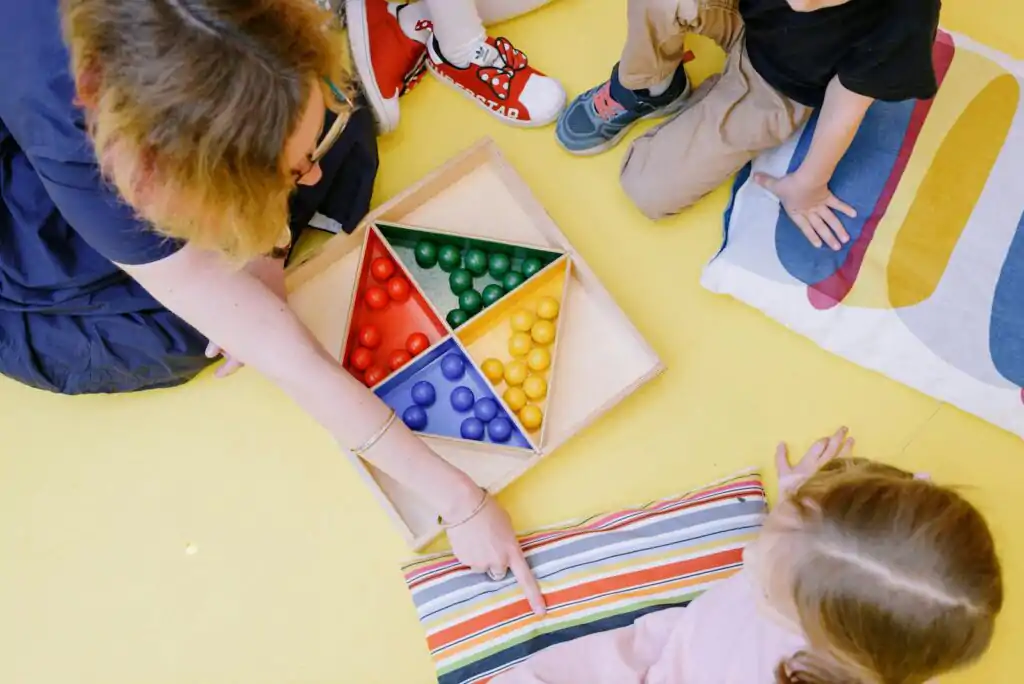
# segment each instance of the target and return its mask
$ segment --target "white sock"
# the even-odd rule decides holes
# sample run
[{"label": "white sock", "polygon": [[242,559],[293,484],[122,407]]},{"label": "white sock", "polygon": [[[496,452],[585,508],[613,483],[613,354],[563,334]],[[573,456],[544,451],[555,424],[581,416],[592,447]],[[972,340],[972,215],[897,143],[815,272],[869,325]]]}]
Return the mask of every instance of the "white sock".
[{"label": "white sock", "polygon": [[390,5],[396,8],[397,19],[404,33],[409,37],[425,42],[430,33],[423,28],[417,28],[418,26],[423,27],[425,22],[430,22],[430,16],[425,2],[415,2],[410,4],[398,5]]},{"label": "white sock", "polygon": [[461,68],[467,67],[480,50],[486,39],[486,34],[482,31],[477,38],[457,46],[447,46],[438,41],[441,52],[445,59],[455,66]]},{"label": "white sock", "polygon": [[656,97],[665,93],[671,85],[675,76],[674,72],[663,80],[653,85],[647,87],[646,89],[652,97]]}]

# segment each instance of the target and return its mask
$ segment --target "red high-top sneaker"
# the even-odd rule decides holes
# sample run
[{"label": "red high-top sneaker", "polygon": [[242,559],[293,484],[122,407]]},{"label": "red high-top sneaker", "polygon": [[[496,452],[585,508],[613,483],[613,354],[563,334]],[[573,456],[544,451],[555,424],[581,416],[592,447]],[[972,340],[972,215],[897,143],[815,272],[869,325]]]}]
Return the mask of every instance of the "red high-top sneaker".
[{"label": "red high-top sneaker", "polygon": [[425,69],[426,55],[425,43],[431,35],[431,25],[420,8],[415,5],[396,3],[385,0],[345,0],[347,23],[354,64],[368,101],[375,115],[381,133],[392,132],[400,121],[398,99],[421,79]]}]

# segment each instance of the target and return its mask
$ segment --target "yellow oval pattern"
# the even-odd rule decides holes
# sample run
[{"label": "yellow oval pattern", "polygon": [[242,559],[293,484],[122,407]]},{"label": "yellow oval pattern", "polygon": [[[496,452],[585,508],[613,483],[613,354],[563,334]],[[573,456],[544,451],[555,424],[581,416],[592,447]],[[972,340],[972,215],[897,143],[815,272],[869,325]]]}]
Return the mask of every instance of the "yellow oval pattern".
[{"label": "yellow oval pattern", "polygon": [[1018,107],[1020,90],[1017,78],[1006,73],[991,81],[964,110],[944,139],[929,167],[895,239],[887,268],[889,303],[893,308],[917,305],[932,295],[939,283],[955,247],[975,207],[1004,144]]}]

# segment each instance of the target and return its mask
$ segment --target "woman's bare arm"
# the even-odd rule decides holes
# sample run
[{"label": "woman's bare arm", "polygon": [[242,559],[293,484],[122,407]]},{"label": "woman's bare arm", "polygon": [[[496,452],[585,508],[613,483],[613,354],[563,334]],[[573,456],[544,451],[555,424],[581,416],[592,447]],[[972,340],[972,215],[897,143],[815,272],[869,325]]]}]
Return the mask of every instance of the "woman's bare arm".
[{"label": "woman's bare arm", "polygon": [[[282,300],[250,273],[232,266],[224,257],[187,246],[170,257],[146,265],[121,267],[164,305],[240,361],[256,369],[276,383],[333,435],[342,448],[353,448],[367,441],[387,419],[389,409],[332,358]],[[417,493],[447,519],[458,520],[476,506],[481,492],[469,477],[439,457],[398,421],[364,458]]]}]

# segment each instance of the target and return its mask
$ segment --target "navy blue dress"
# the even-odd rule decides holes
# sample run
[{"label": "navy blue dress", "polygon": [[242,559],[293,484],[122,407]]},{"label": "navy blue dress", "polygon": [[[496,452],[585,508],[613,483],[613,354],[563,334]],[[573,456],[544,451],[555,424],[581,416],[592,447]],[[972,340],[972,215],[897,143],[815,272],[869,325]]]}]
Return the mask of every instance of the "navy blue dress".
[{"label": "navy blue dress", "polygon": [[[101,176],[85,129],[83,113],[74,105],[75,91],[69,68],[69,56],[61,36],[57,0],[0,0],[0,193],[0,373],[34,387],[67,394],[121,392],[177,385],[191,378],[211,362],[203,355],[207,342],[195,329],[168,311],[113,263],[135,265],[153,262],[173,254],[181,245],[156,234],[146,223],[140,222]],[[291,202],[293,234],[304,228],[315,213],[321,213],[351,229],[367,212],[378,162],[372,119],[366,108],[357,111],[336,144],[321,163],[324,179],[315,187],[300,187]]]}]

